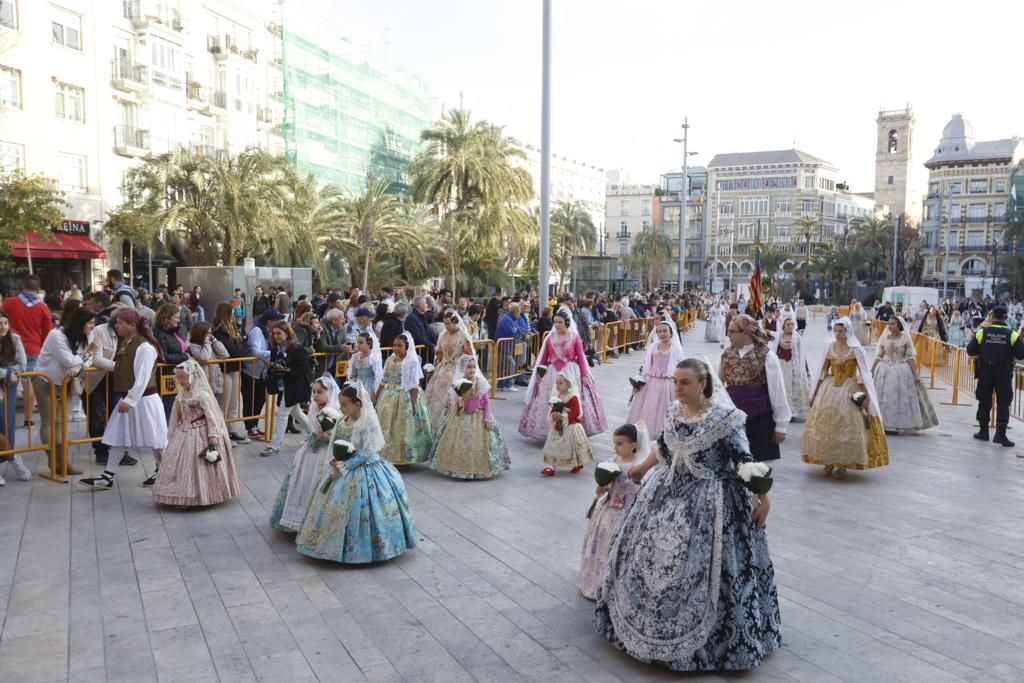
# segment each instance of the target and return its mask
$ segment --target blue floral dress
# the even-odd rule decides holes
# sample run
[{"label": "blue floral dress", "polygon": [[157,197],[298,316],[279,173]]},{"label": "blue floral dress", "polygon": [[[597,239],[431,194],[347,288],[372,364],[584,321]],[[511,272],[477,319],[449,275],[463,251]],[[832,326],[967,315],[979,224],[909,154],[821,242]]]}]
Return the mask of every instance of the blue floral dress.
[{"label": "blue floral dress", "polygon": [[594,624],[600,634],[629,655],[641,661],[659,664],[680,671],[738,670],[754,668],[781,645],[781,623],[773,567],[768,550],[765,530],[756,533],[752,517],[752,496],[733,476],[740,462],[752,462],[745,433],[745,414],[735,409],[715,404],[704,417],[684,422],[676,402],[670,409],[659,445],[662,464],[651,471],[627,511],[610,550],[607,569],[598,593]]},{"label": "blue floral dress", "polygon": [[369,359],[365,359],[361,357],[351,359],[349,365],[347,381],[350,383],[361,382],[371,396],[376,392],[379,383],[373,365]]},{"label": "blue floral dress", "polygon": [[355,446],[355,454],[344,462],[349,472],[334,479],[326,494],[320,484],[316,488],[301,531],[296,539],[297,551],[307,556],[348,564],[358,564],[388,560],[398,556],[415,546],[415,526],[410,512],[406,489],[399,471],[376,453],[366,453],[365,443],[380,440],[380,435],[369,435],[344,421],[336,427],[336,438],[349,440]]}]

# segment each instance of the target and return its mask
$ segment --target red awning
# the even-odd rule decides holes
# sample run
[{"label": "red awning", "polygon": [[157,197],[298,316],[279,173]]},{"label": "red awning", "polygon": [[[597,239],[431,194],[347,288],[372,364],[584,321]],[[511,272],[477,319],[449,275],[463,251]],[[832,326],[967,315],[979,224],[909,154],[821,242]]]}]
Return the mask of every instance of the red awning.
[{"label": "red awning", "polygon": [[[106,253],[101,247],[90,239],[88,235],[59,232],[51,233],[50,240],[45,240],[33,231],[28,236],[32,259],[64,260],[106,259]],[[28,258],[25,242],[9,242],[12,248],[11,256],[15,258]]]}]

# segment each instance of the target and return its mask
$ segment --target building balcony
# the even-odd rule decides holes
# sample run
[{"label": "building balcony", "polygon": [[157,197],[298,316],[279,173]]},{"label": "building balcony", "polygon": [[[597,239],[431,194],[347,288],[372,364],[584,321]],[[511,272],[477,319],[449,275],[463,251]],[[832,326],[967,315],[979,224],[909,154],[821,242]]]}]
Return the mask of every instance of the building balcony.
[{"label": "building balcony", "polygon": [[216,91],[212,93],[211,104],[218,109],[225,110],[227,109],[227,94],[223,91]]},{"label": "building balcony", "polygon": [[122,0],[123,17],[131,20],[133,27],[137,30],[145,30],[154,25],[165,27],[176,32],[184,32],[185,24],[181,13],[176,9],[160,3],[143,0]]},{"label": "building balcony", "polygon": [[616,233],[616,237],[619,239],[626,239],[630,238],[632,232],[628,231],[620,231]]},{"label": "building balcony", "polygon": [[258,63],[259,52],[257,48],[245,49],[234,39],[229,34],[222,37],[219,36],[207,35],[207,50],[212,54],[218,62],[222,62],[232,59],[244,59],[254,63]]},{"label": "building balcony", "polygon": [[257,116],[257,120],[259,124],[263,124],[265,126],[274,124],[274,111],[270,108],[264,107],[258,109]]},{"label": "building balcony", "polygon": [[114,147],[117,154],[128,157],[141,157],[148,156],[150,152],[150,135],[148,130],[135,128],[130,126],[114,126]]},{"label": "building balcony", "polygon": [[132,63],[126,60],[116,59],[111,62],[111,76],[112,84],[116,89],[128,92],[142,92],[148,88],[148,74],[146,66]]}]

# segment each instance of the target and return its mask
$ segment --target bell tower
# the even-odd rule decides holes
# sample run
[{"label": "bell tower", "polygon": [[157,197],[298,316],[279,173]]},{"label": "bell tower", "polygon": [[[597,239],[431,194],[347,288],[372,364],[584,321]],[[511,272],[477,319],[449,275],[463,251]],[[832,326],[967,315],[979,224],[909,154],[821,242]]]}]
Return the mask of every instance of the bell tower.
[{"label": "bell tower", "polygon": [[919,224],[922,198],[916,183],[913,150],[913,131],[915,119],[909,103],[904,110],[880,110],[877,119],[877,139],[875,173],[875,210],[880,216],[904,214]]}]

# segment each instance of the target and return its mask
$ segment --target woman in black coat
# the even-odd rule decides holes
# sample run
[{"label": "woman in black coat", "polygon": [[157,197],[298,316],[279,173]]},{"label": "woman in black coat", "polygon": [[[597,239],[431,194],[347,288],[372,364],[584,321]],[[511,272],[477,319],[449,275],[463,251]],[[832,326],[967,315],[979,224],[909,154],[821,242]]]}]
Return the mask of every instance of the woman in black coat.
[{"label": "woman in black coat", "polygon": [[395,338],[404,332],[404,328],[402,320],[408,313],[408,307],[404,304],[398,304],[392,312],[385,315],[382,321],[379,339],[381,348],[392,348]]},{"label": "woman in black coat", "polygon": [[260,455],[264,456],[277,455],[280,451],[280,445],[287,428],[289,416],[295,411],[297,418],[302,415],[300,404],[309,402],[311,396],[311,367],[308,353],[299,343],[290,325],[281,319],[270,326],[270,367],[267,372],[266,389],[268,394],[277,396],[277,411],[271,443],[261,451]]},{"label": "woman in black coat", "polygon": [[[168,303],[160,307],[156,312],[153,332],[163,356],[159,377],[172,376],[174,367],[190,358],[187,352],[187,343],[179,334],[179,327],[181,314],[179,306]],[[168,421],[176,397],[175,393],[161,395],[166,417]]]}]

